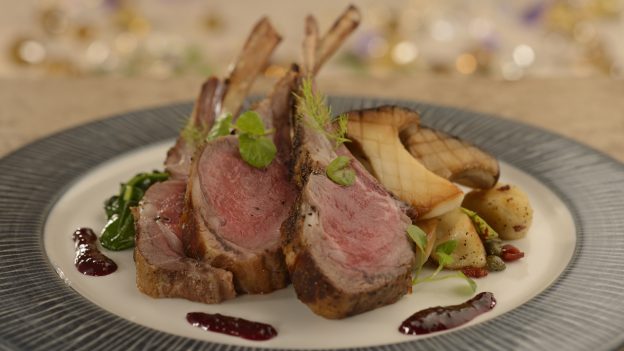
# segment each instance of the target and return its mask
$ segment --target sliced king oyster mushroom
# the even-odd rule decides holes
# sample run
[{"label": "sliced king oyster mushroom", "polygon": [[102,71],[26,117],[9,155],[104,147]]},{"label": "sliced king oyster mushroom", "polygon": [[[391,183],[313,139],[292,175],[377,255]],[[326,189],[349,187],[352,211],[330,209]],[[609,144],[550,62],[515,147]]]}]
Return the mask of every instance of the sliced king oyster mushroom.
[{"label": "sliced king oyster mushroom", "polygon": [[496,158],[473,145],[458,138],[433,129],[421,126],[417,123],[410,123],[400,133],[400,139],[410,153],[428,169],[441,177],[472,188],[487,189],[491,188],[497,183],[499,176],[499,165]]},{"label": "sliced king oyster mushroom", "polygon": [[430,171],[410,154],[400,140],[399,133],[404,127],[410,124],[418,124],[420,118],[416,112],[393,106],[384,106],[376,108],[353,111],[347,113],[349,118],[348,135],[352,142],[346,144],[376,178],[390,191],[414,208],[419,219],[432,218],[443,214],[460,206],[464,195],[461,189],[454,184]]}]

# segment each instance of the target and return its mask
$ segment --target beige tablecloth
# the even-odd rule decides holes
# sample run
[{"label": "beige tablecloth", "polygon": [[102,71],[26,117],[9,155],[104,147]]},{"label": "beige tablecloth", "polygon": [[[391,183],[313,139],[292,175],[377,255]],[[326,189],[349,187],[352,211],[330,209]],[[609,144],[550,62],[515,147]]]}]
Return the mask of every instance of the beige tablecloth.
[{"label": "beige tablecloth", "polygon": [[[527,79],[515,82],[498,82],[484,79],[436,76],[420,76],[386,79],[379,79],[359,77],[339,78],[323,76],[319,77],[319,87],[327,93],[402,98],[455,106],[498,115],[502,118],[513,119],[554,131],[597,149],[620,161],[624,162],[624,81],[604,79]],[[178,78],[167,80],[128,78],[121,79],[109,78],[62,78],[42,80],[0,80],[0,157],[38,138],[69,127],[126,111],[193,99],[198,90],[202,78]],[[260,81],[254,91],[265,92],[270,88],[271,81]]]}]

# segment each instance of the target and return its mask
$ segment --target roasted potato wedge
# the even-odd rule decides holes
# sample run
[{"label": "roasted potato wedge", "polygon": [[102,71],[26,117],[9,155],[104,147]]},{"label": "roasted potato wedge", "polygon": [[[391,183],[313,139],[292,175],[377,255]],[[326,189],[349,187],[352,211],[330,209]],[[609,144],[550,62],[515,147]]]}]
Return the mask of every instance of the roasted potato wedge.
[{"label": "roasted potato wedge", "polygon": [[[446,266],[446,268],[453,269],[459,269],[467,267],[484,267],[486,264],[486,253],[482,242],[470,218],[458,208],[440,217],[440,221],[437,226],[436,231],[436,246],[448,240],[457,240],[457,246],[455,250],[451,255],[454,260],[451,264]],[[430,256],[437,262],[437,256],[434,250]]]},{"label": "roasted potato wedge", "polygon": [[494,188],[487,190],[473,190],[466,195],[464,200],[462,206],[477,213],[482,218],[498,233],[501,239],[506,240],[510,240],[519,239],[525,237],[532,223],[533,211],[527,196],[519,187],[509,184],[502,184],[498,183]]}]

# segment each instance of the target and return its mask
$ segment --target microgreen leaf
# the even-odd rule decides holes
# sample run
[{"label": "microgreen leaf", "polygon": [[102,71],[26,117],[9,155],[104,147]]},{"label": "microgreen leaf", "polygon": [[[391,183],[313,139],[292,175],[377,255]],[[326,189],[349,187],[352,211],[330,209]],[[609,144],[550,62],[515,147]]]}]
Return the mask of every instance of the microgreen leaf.
[{"label": "microgreen leaf", "polygon": [[441,268],[450,265],[454,260],[451,255],[455,249],[457,245],[457,240],[449,240],[437,245],[435,251],[436,257],[439,264]]},{"label": "microgreen leaf", "polygon": [[481,238],[486,239],[495,239],[499,237],[498,233],[482,218],[475,212],[462,207],[461,209],[471,220]]},{"label": "microgreen leaf", "polygon": [[427,236],[425,232],[420,228],[415,225],[411,224],[407,227],[407,231],[406,229],[408,235],[416,245],[419,250],[422,254],[424,257],[424,252],[427,245]]},{"label": "microgreen leaf", "polygon": [[334,183],[345,186],[351,186],[355,181],[355,172],[349,165],[351,161],[350,157],[344,156],[339,156],[332,160],[329,164],[326,169],[326,174]]},{"label": "microgreen leaf", "polygon": [[448,279],[457,278],[465,280],[469,286],[471,293],[476,292],[477,286],[476,282],[472,279],[468,277],[461,271],[458,271],[453,273],[440,276],[433,275],[413,282],[414,284],[428,282],[432,282],[444,280]]},{"label": "microgreen leaf", "polygon": [[239,116],[235,124],[236,129],[241,133],[246,133],[257,136],[261,136],[265,134],[265,129],[264,125],[260,116],[257,112],[253,111],[247,111]]},{"label": "microgreen leaf", "polygon": [[239,140],[239,151],[243,160],[247,162],[250,165],[257,168],[263,168],[269,165],[275,157],[277,150],[272,140],[265,136],[253,136],[246,133],[241,133],[238,138]]},{"label": "microgreen leaf", "polygon": [[442,268],[451,264],[452,264],[454,260],[453,257],[445,253],[440,252],[436,252],[437,259],[439,264]]},{"label": "microgreen leaf", "polygon": [[436,254],[442,254],[451,255],[454,251],[457,245],[457,240],[448,240],[436,246]]},{"label": "microgreen leaf", "polygon": [[473,294],[476,290],[477,286],[473,279],[466,276],[463,272],[459,271],[449,274],[438,276],[441,270],[446,266],[452,263],[454,260],[451,255],[457,247],[457,240],[449,240],[437,245],[435,252],[438,263],[438,267],[430,276],[420,279],[416,275],[411,282],[415,284],[427,282],[431,282],[454,278],[459,278],[465,280],[468,284]]},{"label": "microgreen leaf", "polygon": [[207,141],[213,140],[221,136],[225,136],[230,134],[232,126],[232,120],[233,118],[231,114],[227,114],[216,120],[207,137]]},{"label": "microgreen leaf", "polygon": [[239,142],[239,151],[243,160],[253,167],[259,168],[263,168],[269,165],[275,157],[277,150],[275,145],[271,139],[266,137],[267,131],[266,131],[260,115],[254,111],[247,111],[239,116],[234,126],[237,131]]},{"label": "microgreen leaf", "polygon": [[414,280],[417,280],[419,275],[426,260],[425,253],[425,249],[427,246],[427,236],[425,232],[420,228],[415,225],[411,224],[407,227],[406,231],[408,235],[411,239],[416,245],[420,253],[420,262],[417,263],[417,266],[414,272]]},{"label": "microgreen leaf", "polygon": [[459,278],[463,278],[469,285],[472,293],[475,293],[477,289],[477,285],[475,281],[469,277],[464,274],[464,273],[460,271],[458,272],[457,273]]}]

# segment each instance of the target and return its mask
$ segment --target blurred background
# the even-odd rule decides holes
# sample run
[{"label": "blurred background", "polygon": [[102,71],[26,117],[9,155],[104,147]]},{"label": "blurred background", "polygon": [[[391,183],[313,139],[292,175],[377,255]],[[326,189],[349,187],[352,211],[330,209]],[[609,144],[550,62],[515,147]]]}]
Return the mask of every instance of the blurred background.
[{"label": "blurred background", "polygon": [[[323,30],[346,6],[345,2],[324,0],[306,1],[273,0],[261,1],[155,0],[0,0],[0,78],[24,78],[114,76],[127,77],[170,78],[180,76],[205,76],[211,73],[222,75],[241,47],[250,29],[261,15],[269,15],[278,30],[285,37],[265,75],[278,75],[292,60],[297,60],[304,16],[310,12],[316,15]],[[382,77],[421,72],[437,75],[486,77],[497,80],[520,80],[529,77],[607,77],[617,79],[624,77],[624,0],[533,0],[511,1],[488,0],[472,1],[449,0],[356,1],[363,14],[363,24],[324,72]]]}]

